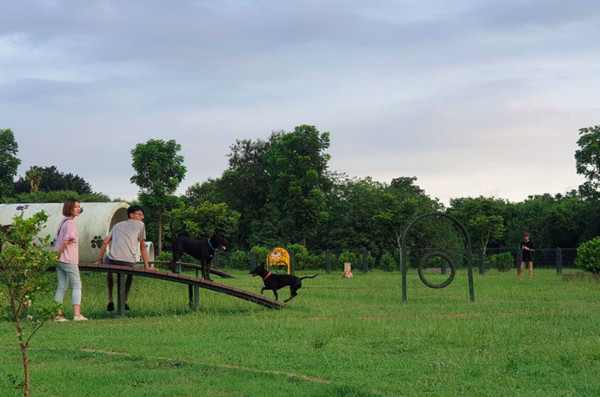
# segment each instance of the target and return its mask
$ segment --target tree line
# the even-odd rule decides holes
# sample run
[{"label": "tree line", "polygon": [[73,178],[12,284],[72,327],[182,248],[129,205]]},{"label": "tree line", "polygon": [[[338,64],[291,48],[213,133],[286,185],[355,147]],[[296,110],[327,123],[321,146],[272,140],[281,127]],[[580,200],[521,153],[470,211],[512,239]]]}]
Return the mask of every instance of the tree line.
[{"label": "tree line", "polygon": [[[400,176],[387,183],[376,181],[370,177],[358,178],[329,170],[330,134],[309,125],[299,125],[292,131],[274,131],[267,140],[240,139],[230,146],[228,165],[220,177],[191,185],[183,195],[177,197],[174,193],[187,172],[178,142],[153,139],[137,145],[131,150],[134,175],[129,179],[140,187],[137,203],[145,207],[149,240],[156,241],[160,252],[174,233],[197,238],[209,237],[216,228],[225,233],[233,249],[246,250],[257,247],[298,244],[312,250],[365,248],[373,252],[398,250],[404,229],[420,214],[442,211],[458,219],[468,229],[474,248],[515,247],[521,240],[523,232],[529,232],[538,248],[575,247],[600,234],[600,183],[600,126],[581,129],[576,154],[576,171],[586,177],[586,183],[576,190],[562,194],[547,194],[531,196],[518,203],[492,197],[453,197],[446,208],[438,199],[429,197],[418,185],[416,176]],[[61,173],[54,167],[31,167],[24,178],[14,179],[20,161],[17,157],[18,147],[11,130],[0,130],[0,199],[4,202],[35,202],[62,201],[68,193],[83,201],[110,201],[107,196],[97,193],[79,176]],[[436,244],[452,246],[461,244],[460,238],[450,224],[427,222],[411,232],[411,246],[424,248]]]}]

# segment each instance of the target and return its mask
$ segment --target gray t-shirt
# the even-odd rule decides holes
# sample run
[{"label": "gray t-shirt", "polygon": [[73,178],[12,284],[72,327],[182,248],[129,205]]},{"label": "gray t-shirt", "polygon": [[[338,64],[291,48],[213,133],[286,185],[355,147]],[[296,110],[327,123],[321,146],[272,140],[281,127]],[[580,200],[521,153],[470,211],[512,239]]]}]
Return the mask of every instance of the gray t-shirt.
[{"label": "gray t-shirt", "polygon": [[131,219],[117,223],[112,229],[110,233],[111,239],[110,251],[108,255],[108,259],[132,263],[136,263],[140,247],[140,242],[146,239],[145,229],[145,225],[142,221]]}]

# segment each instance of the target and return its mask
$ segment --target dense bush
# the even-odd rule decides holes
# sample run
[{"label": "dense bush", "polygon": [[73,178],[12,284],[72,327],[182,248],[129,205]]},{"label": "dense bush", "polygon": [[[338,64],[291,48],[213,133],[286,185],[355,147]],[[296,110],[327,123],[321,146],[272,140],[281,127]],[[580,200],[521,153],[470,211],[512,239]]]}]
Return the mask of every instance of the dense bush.
[{"label": "dense bush", "polygon": [[593,273],[600,273],[600,237],[595,237],[595,238],[584,243],[579,246],[577,250],[577,257],[575,261],[575,265],[580,268]]},{"label": "dense bush", "polygon": [[[159,254],[160,255],[155,255],[155,260],[160,261],[170,261],[174,258],[172,252],[168,251],[164,251]],[[194,258],[190,255],[186,254],[183,254],[179,260],[179,262],[187,263],[191,263],[196,264],[200,262]]]},{"label": "dense bush", "polygon": [[344,251],[335,257],[335,261],[332,260],[332,263],[341,264],[342,269],[343,268],[343,264],[347,262],[351,263],[353,268],[362,267],[362,259],[357,253],[350,251]]},{"label": "dense bush", "polygon": [[248,269],[250,266],[250,254],[244,251],[235,251],[229,256],[229,260],[228,267],[235,269]]},{"label": "dense bush", "polygon": [[379,269],[385,271],[394,271],[398,269],[399,265],[397,259],[391,254],[387,253],[383,255],[382,254],[379,265]]},{"label": "dense bush", "polygon": [[253,255],[255,262],[256,260],[256,265],[259,265],[263,263],[266,263],[267,257],[270,251],[270,249],[265,247],[259,246],[253,246],[250,251],[251,258]]},{"label": "dense bush", "polygon": [[487,257],[485,262],[488,266],[485,267],[494,268],[502,272],[510,271],[514,266],[514,259],[511,253],[505,252],[506,253],[495,254]]},{"label": "dense bush", "polygon": [[170,261],[172,258],[172,253],[168,251],[164,251],[159,254],[160,255],[155,255],[155,260],[162,261]]}]

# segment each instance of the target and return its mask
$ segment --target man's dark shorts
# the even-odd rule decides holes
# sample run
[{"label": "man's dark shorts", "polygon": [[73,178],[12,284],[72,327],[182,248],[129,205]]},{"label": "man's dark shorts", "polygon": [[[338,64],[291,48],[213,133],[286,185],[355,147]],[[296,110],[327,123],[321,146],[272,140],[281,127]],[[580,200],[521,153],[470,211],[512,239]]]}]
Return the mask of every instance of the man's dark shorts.
[{"label": "man's dark shorts", "polygon": [[103,263],[109,265],[116,265],[134,267],[136,263],[132,263],[123,261],[113,260],[109,258],[106,256]]}]

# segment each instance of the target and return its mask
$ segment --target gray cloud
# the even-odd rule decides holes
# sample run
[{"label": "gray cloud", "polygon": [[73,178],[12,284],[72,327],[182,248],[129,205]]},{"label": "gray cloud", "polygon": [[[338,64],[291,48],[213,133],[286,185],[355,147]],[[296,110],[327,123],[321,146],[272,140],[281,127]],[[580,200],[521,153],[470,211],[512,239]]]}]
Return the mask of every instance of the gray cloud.
[{"label": "gray cloud", "polygon": [[[532,193],[557,193],[577,185],[573,159],[578,128],[597,124],[600,55],[594,39],[599,36],[600,3],[593,1],[562,2],[557,0],[447,1],[232,1],[41,1],[2,2],[0,17],[0,128],[13,128],[20,143],[21,173],[32,165],[53,165],[86,178],[94,188],[119,197],[132,198],[138,189],[128,183],[132,174],[129,150],[150,138],[175,139],[182,144],[189,173],[182,187],[219,176],[226,166],[229,147],[237,138],[266,139],[272,130],[290,129],[305,122],[332,134],[331,167],[354,176],[370,176],[385,181],[398,176],[417,176],[430,195],[445,197],[499,193],[516,201]],[[531,183],[520,182],[523,167],[536,175]],[[66,157],[64,143],[74,138],[76,143],[70,146]]]}]

